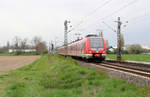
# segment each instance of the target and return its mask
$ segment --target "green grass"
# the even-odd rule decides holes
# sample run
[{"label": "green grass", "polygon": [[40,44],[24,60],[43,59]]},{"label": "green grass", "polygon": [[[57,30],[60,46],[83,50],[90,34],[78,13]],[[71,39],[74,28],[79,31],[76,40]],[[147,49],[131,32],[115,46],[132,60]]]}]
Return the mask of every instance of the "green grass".
[{"label": "green grass", "polygon": [[5,54],[0,54],[0,56],[14,56],[14,54],[7,53]]},{"label": "green grass", "polygon": [[[123,54],[122,56],[124,60],[138,61],[150,62],[150,55],[146,54]],[[107,54],[107,58],[116,60],[116,55],[114,54]]]},{"label": "green grass", "polygon": [[19,55],[11,53],[6,53],[4,54],[0,54],[0,56],[38,56],[36,54],[28,53],[21,54]]},{"label": "green grass", "polygon": [[111,78],[109,78],[105,72],[92,70],[92,69],[80,66],[76,61],[70,58],[65,59],[61,56],[55,55],[47,55],[43,56],[38,60],[29,65],[19,69],[15,70],[3,75],[0,75],[0,97],[150,97],[150,89],[149,87],[145,88],[140,88],[133,84],[128,84],[124,81],[121,81],[117,79]]}]

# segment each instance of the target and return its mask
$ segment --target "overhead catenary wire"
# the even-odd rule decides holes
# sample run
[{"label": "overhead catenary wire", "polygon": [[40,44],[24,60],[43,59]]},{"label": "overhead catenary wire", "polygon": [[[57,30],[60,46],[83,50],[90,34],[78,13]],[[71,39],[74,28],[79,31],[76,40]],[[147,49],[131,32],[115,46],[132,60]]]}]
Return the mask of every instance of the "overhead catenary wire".
[{"label": "overhead catenary wire", "polygon": [[87,15],[86,18],[92,15],[98,11],[98,10],[102,8],[106,5],[110,3],[112,0],[108,0],[106,1],[101,5],[96,8]]},{"label": "overhead catenary wire", "polygon": [[[150,16],[150,12],[146,13],[142,14],[144,15],[140,15],[126,20],[129,20],[126,22],[130,22],[131,25],[131,22],[134,22],[139,20],[143,18],[144,17]],[[102,23],[106,25],[108,29],[109,28],[111,30],[112,30],[115,32],[115,29],[114,31],[112,27],[107,24],[103,21]]]},{"label": "overhead catenary wire", "polygon": [[104,17],[99,19],[100,20],[101,20],[111,17],[115,14],[125,9],[126,8],[127,8],[132,5],[138,2],[140,0],[134,0],[130,2],[121,7],[115,11],[108,15]]},{"label": "overhead catenary wire", "polygon": [[103,21],[102,23],[106,25],[107,27],[108,28],[114,32],[118,32],[115,30],[109,25]]},{"label": "overhead catenary wire", "polygon": [[[126,8],[127,8],[132,5],[138,2],[140,0],[134,0],[130,2],[129,2],[121,7],[115,11],[111,13],[104,17],[98,19],[94,21],[95,24],[95,22],[106,19],[113,16],[115,14],[116,14],[121,11],[125,9]],[[93,24],[93,23],[91,24],[92,26]],[[73,31],[75,29],[74,27]],[[81,24],[78,26],[79,27]]]},{"label": "overhead catenary wire", "polygon": [[146,13],[145,13],[141,15],[127,19],[125,19],[129,21],[126,21],[130,24],[133,24],[138,23],[136,22],[143,18],[149,16],[150,16],[150,12]]},{"label": "overhead catenary wire", "polygon": [[86,19],[88,19],[88,17],[92,15],[98,11],[98,10],[102,9],[105,5],[109,4],[112,0],[107,0],[102,4],[100,5],[88,14],[84,17],[82,19],[79,23],[78,22],[76,26],[75,24],[75,27],[70,30],[70,32],[74,30],[80,26],[83,22],[85,22]]}]

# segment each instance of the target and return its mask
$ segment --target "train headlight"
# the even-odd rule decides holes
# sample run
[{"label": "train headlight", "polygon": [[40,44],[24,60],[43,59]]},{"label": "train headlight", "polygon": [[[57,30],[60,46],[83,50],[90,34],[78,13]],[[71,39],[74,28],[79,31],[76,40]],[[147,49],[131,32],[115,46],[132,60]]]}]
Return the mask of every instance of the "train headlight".
[{"label": "train headlight", "polygon": [[92,53],[92,51],[87,51],[90,53]]}]

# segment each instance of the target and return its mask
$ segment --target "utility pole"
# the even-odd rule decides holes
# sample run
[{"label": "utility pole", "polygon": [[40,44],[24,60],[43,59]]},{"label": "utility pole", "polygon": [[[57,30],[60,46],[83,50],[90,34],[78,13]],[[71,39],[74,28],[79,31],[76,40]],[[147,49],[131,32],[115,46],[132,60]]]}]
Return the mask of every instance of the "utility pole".
[{"label": "utility pole", "polygon": [[103,37],[103,30],[99,29],[95,30],[98,31],[98,35],[99,37]]},{"label": "utility pole", "polygon": [[102,37],[103,37],[103,30],[102,30],[99,32],[99,36]]},{"label": "utility pole", "polygon": [[121,28],[122,22],[120,21],[120,17],[118,17],[118,21],[115,21],[118,23],[117,32],[117,60],[120,61],[122,60],[121,53],[122,48],[121,45]]},{"label": "utility pole", "polygon": [[55,44],[51,43],[51,49],[53,55],[54,53],[54,45]]},{"label": "utility pole", "polygon": [[51,52],[51,48],[50,50],[51,45],[50,47],[50,43],[49,41],[49,46],[48,51],[50,55]]},{"label": "utility pole", "polygon": [[[121,25],[124,24],[120,21],[120,17],[119,16],[117,21],[114,21],[118,23],[117,31],[115,30],[110,26],[103,21],[102,23],[103,23],[110,29],[115,32],[117,32],[117,59],[118,61],[122,61],[121,52],[122,52],[122,48],[121,35]],[[125,27],[126,27],[126,25],[122,25]],[[125,22],[128,23],[128,21]]]},{"label": "utility pole", "polygon": [[[64,24],[65,28],[64,31],[65,29],[64,34],[64,40],[65,52],[66,50],[65,55],[67,55],[68,53],[68,36],[67,38],[68,30],[68,23],[70,23],[70,21],[65,20]],[[66,57],[67,56],[65,56],[65,57]]]}]

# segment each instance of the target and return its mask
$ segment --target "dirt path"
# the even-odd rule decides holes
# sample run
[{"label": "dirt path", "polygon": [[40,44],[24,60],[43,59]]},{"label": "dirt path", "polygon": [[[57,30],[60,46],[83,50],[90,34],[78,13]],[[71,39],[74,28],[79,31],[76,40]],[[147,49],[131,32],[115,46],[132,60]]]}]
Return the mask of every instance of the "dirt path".
[{"label": "dirt path", "polygon": [[7,71],[16,69],[29,64],[36,60],[40,58],[40,56],[0,56],[0,73],[6,72]]}]

